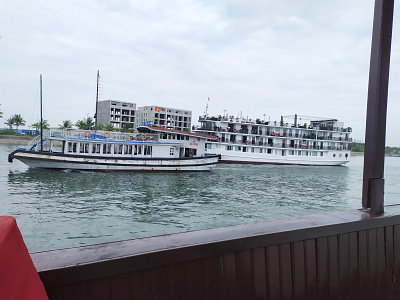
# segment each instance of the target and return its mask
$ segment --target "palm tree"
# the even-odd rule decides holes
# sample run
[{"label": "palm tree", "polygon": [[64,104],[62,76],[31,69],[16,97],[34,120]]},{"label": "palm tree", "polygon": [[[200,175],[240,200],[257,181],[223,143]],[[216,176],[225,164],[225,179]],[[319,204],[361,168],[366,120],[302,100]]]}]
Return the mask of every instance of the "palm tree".
[{"label": "palm tree", "polygon": [[15,124],[17,130],[18,132],[18,127],[22,125],[25,125],[26,122],[20,114],[15,114],[13,117],[14,121],[14,126]]},{"label": "palm tree", "polygon": [[61,125],[59,125],[59,129],[71,129],[73,126],[72,122],[69,120],[63,120]]},{"label": "palm tree", "polygon": [[[41,126],[41,122],[38,120],[37,122],[31,125],[32,127],[36,129],[37,132],[40,131]],[[47,120],[43,120],[43,129],[46,130],[50,129],[50,126]]]},{"label": "palm tree", "polygon": [[10,117],[4,124],[8,126],[9,126],[10,129],[12,129],[12,125],[13,126],[15,122],[14,123],[14,118],[12,117]]},{"label": "palm tree", "polygon": [[90,117],[88,117],[82,120],[78,120],[75,125],[77,127],[80,129],[85,130],[93,130],[95,125],[93,119]]},{"label": "palm tree", "polygon": [[132,127],[132,124],[128,123],[124,123],[121,129],[121,132],[129,132]]},{"label": "palm tree", "polygon": [[113,123],[109,123],[104,126],[104,130],[109,131],[113,131],[114,130],[114,126]]}]

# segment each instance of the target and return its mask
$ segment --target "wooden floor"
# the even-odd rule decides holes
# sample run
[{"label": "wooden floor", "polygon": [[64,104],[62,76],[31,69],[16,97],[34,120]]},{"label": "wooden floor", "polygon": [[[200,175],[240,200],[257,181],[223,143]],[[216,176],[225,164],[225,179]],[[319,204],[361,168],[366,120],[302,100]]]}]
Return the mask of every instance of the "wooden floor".
[{"label": "wooden floor", "polygon": [[356,210],[320,215],[231,226],[205,230],[136,239],[68,249],[33,253],[32,258],[48,293],[50,299],[276,299],[400,299],[400,206],[386,206],[384,215],[372,218],[366,210]]}]

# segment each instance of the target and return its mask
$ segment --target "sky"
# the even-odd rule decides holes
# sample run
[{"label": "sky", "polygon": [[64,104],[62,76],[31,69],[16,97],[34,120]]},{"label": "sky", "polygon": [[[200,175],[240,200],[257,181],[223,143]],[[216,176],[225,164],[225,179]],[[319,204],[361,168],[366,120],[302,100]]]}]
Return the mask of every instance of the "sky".
[{"label": "sky", "polygon": [[[290,0],[168,0],[113,0],[103,1],[95,0],[43,1],[14,0],[0,2],[0,109],[3,113],[0,128],[5,127],[4,122],[14,114],[21,114],[26,121],[26,128],[40,119],[39,100],[39,76],[43,75],[43,104],[44,118],[54,128],[65,120],[76,121],[94,115],[95,110],[97,69],[100,73],[100,100],[110,99],[135,103],[139,106],[155,105],[192,110],[194,125],[198,124],[198,116],[203,115],[208,104],[208,115],[220,115],[224,114],[276,121],[282,116],[295,115],[337,119],[353,129],[352,138],[364,142],[370,54],[374,4],[373,0],[302,1]],[[400,146],[399,89],[400,70],[399,9],[395,4],[387,122],[386,146]]]}]

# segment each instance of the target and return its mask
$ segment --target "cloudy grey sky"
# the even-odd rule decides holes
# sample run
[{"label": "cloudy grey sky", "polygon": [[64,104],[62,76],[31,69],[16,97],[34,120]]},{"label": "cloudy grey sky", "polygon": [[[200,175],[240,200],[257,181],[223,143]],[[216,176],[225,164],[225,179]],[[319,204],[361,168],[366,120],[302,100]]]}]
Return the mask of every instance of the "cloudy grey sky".
[{"label": "cloudy grey sky", "polygon": [[[111,99],[133,102],[139,106],[158,105],[192,110],[196,125],[198,115],[203,114],[209,97],[209,114],[220,115],[225,109],[229,115],[241,115],[255,118],[279,120],[281,115],[300,115],[336,118],[353,128],[353,139],[364,141],[368,77],[374,0],[337,1],[295,0],[202,0],[126,0],[104,1],[95,0],[43,1],[13,0],[0,3],[0,89],[0,108],[3,114],[0,126],[13,114],[20,113],[29,125],[39,120],[39,75],[43,74],[44,117],[53,127],[65,120],[76,121],[95,114],[96,74],[100,69],[101,100]],[[399,10],[395,6],[388,112],[387,145],[400,147],[399,87],[396,83],[400,77]]]}]

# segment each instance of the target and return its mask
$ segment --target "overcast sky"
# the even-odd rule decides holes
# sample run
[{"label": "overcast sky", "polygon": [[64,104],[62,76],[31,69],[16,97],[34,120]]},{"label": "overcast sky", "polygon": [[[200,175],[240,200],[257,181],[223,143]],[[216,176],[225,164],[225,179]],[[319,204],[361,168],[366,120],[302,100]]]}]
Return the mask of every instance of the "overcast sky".
[{"label": "overcast sky", "polygon": [[[195,125],[199,115],[204,114],[207,98],[211,99],[208,110],[209,115],[229,114],[264,119],[279,120],[281,115],[297,115],[336,118],[353,128],[353,139],[364,140],[369,63],[374,0],[301,1],[291,0],[223,0],[219,1],[199,0],[142,0],[98,1],[94,0],[48,1],[1,1],[0,8],[0,102],[3,115],[0,126],[13,114],[21,114],[29,126],[39,120],[39,76],[43,73],[43,90],[44,118],[53,126],[58,126],[64,120],[76,121],[94,115],[96,94],[96,73],[100,70],[100,100],[111,99],[135,103],[139,106],[156,105],[192,110]],[[399,88],[397,82],[400,78],[399,11],[395,5],[387,127],[387,145],[400,147]]]}]

